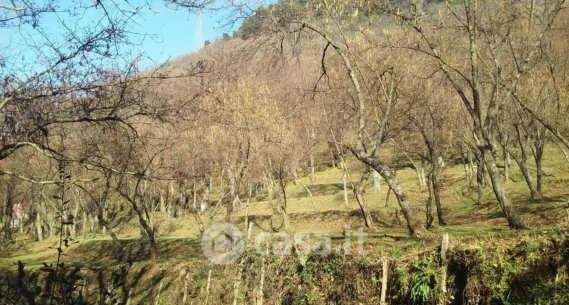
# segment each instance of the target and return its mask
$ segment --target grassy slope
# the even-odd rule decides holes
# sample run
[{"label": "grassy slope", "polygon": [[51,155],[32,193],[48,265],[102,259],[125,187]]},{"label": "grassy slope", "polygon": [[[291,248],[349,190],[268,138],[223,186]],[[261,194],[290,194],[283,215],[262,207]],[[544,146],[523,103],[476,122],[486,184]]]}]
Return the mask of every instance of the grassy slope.
[{"label": "grassy slope", "polygon": [[[443,204],[449,225],[432,229],[434,238],[421,241],[410,239],[407,235],[405,229],[396,219],[397,203],[392,195],[387,207],[385,203],[387,187],[383,184],[380,192],[375,192],[369,185],[365,196],[366,201],[374,215],[377,227],[369,232],[365,244],[369,256],[378,256],[386,251],[400,257],[413,257],[416,253],[436,246],[436,236],[443,232],[449,232],[454,240],[474,243],[482,239],[513,239],[520,236],[519,232],[509,231],[488,188],[484,203],[479,206],[473,204],[475,193],[466,183],[462,166],[446,167],[444,174]],[[308,177],[301,178],[295,184],[291,183],[287,190],[289,198],[288,212],[291,219],[291,232],[324,232],[340,238],[345,226],[349,225],[353,229],[362,227],[363,223],[351,192],[349,207],[344,204],[340,169],[328,169],[317,173],[316,181],[312,185]],[[511,170],[511,180],[507,184],[510,197],[524,220],[531,228],[525,235],[556,228],[569,221],[569,164],[553,146],[546,155],[544,170],[546,174],[544,185],[545,200],[541,202],[530,202],[523,180],[513,163]],[[185,216],[170,220],[156,214],[154,221],[160,225],[161,263],[187,262],[199,264],[203,262],[196,223],[193,216]],[[65,252],[64,262],[94,265],[114,264],[113,245],[108,236],[102,235],[80,236]],[[5,253],[0,253],[0,268],[13,268],[18,259],[33,267],[39,266],[44,262],[51,262],[55,260],[56,239],[49,239],[41,242],[31,242],[21,239]],[[268,219],[272,213],[271,201],[251,201],[249,210],[242,209],[234,219],[242,230],[244,215],[248,214],[259,225],[254,227],[254,234],[270,227]],[[411,169],[403,169],[396,174],[408,192],[418,216],[424,219],[425,192],[419,188],[417,177]],[[139,240],[135,219],[118,231],[124,247],[132,256],[144,261],[144,250]],[[353,160],[349,165],[351,181],[359,180],[360,165]],[[219,215],[211,222],[222,221],[224,215]],[[311,199],[303,185],[307,186],[313,193]]]}]

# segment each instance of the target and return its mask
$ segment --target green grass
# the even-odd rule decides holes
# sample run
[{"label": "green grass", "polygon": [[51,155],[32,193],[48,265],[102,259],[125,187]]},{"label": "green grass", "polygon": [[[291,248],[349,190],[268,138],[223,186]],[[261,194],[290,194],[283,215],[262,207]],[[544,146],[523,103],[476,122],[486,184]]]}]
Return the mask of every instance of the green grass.
[{"label": "green grass", "polygon": [[[289,200],[287,209],[290,219],[290,232],[309,232],[330,233],[334,236],[341,236],[346,225],[353,229],[363,227],[363,221],[350,189],[349,192],[349,205],[344,205],[342,182],[342,170],[335,168],[328,168],[316,173],[316,178],[313,183],[309,177],[302,177],[297,181],[289,183],[287,190]],[[444,172],[442,198],[446,217],[449,225],[445,227],[436,227],[431,230],[433,237],[448,231],[454,238],[467,242],[483,238],[515,238],[517,232],[509,230],[488,186],[481,205],[474,204],[475,190],[467,185],[463,166],[447,166]],[[569,221],[569,164],[556,149],[552,148],[547,151],[544,167],[545,174],[544,189],[545,199],[541,202],[531,202],[525,184],[513,162],[511,166],[511,180],[505,184],[510,197],[521,217],[531,228],[529,232],[553,229]],[[397,221],[396,214],[398,207],[392,195],[386,208],[387,186],[383,183],[380,192],[373,191],[371,183],[366,187],[365,200],[376,221],[376,227],[370,231],[365,246],[371,253],[398,252],[413,253],[420,250],[425,244],[436,245],[436,240],[416,241],[407,236],[405,227]],[[199,231],[194,216],[188,215],[173,219],[157,213],[154,217],[154,222],[159,225],[161,253],[159,261],[164,262],[178,262],[199,261],[203,259],[199,242]],[[77,242],[65,250],[64,261],[69,263],[92,264],[112,264],[115,260],[113,255],[116,247],[107,235],[91,234],[77,237]],[[0,255],[0,268],[12,268],[18,260],[34,267],[54,261],[56,257],[55,247],[57,242],[54,238],[39,242],[31,242],[22,237]],[[270,200],[251,201],[248,209],[242,208],[233,218],[241,230],[245,231],[243,222],[247,213],[254,221],[253,235],[263,231],[271,230],[270,223],[274,202]],[[420,188],[415,172],[411,169],[404,169],[397,172],[397,177],[409,196],[414,211],[420,219],[424,220],[424,204],[427,197],[426,191]],[[144,260],[145,244],[140,241],[136,218],[117,230],[123,249],[133,257]],[[357,182],[362,168],[360,163],[350,159],[348,165],[350,182]],[[215,216],[210,222],[224,222],[224,217],[222,208],[220,214]],[[312,197],[307,194],[306,187],[310,189]]]}]

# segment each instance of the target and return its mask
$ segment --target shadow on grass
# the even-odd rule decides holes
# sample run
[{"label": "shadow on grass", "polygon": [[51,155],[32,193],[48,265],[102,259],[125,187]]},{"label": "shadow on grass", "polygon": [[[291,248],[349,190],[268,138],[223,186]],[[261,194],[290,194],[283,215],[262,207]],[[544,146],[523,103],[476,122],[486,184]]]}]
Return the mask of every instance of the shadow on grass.
[{"label": "shadow on grass", "polygon": [[[339,192],[339,191],[343,191],[343,184],[341,183],[334,183],[332,184],[315,184],[307,186],[308,190],[309,189],[313,196],[320,196],[333,195]],[[351,186],[348,185],[348,187],[351,192]]]},{"label": "shadow on grass", "polygon": [[[118,243],[111,240],[95,240],[82,243],[75,248],[69,250],[66,254],[66,260],[78,265],[85,265],[101,267],[106,267],[111,266],[117,263],[126,262],[130,263],[146,261],[150,258],[150,249],[148,244],[145,240],[137,239],[121,239]],[[169,239],[159,239],[158,244],[160,251],[157,261],[176,259],[185,260],[201,258],[202,254],[201,247],[199,240],[183,238],[173,238]]]}]

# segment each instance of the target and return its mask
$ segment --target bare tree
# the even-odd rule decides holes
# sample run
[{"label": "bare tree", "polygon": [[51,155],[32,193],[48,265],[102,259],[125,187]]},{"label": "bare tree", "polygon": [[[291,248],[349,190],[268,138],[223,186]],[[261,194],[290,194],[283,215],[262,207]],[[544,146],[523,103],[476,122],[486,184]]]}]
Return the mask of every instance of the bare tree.
[{"label": "bare tree", "polygon": [[432,200],[435,204],[438,222],[441,225],[446,225],[441,200],[442,176],[445,160],[449,153],[449,149],[453,142],[453,134],[451,130],[454,128],[453,123],[458,120],[458,112],[452,103],[452,98],[440,80],[434,79],[426,79],[428,80],[417,79],[412,82],[419,85],[415,88],[409,88],[406,90],[414,101],[412,110],[409,113],[409,119],[413,125],[413,130],[405,134],[400,142],[411,142],[409,135],[413,132],[418,134],[422,144],[414,149],[421,159],[425,160],[430,166],[428,177],[429,198],[427,203],[429,206]]},{"label": "bare tree", "polygon": [[[365,82],[366,87],[372,83],[376,84],[369,93],[364,86],[359,67],[354,59],[356,58],[348,45],[335,39],[323,29],[311,23],[296,19],[285,19],[282,21],[293,27],[291,31],[297,33],[307,30],[323,40],[325,44],[321,58],[322,74],[321,78],[328,76],[328,71],[326,61],[329,49],[339,57],[343,74],[349,81],[353,93],[351,97],[355,103],[350,106],[357,110],[354,117],[356,122],[355,127],[356,139],[354,144],[346,144],[345,148],[351,152],[359,161],[379,173],[396,196],[403,215],[407,222],[407,227],[411,235],[420,236],[423,229],[422,225],[416,220],[406,193],[393,174],[391,168],[381,161],[378,155],[380,147],[391,137],[390,132],[394,131],[392,124],[399,113],[393,111],[398,101],[398,87],[401,79],[396,70],[384,64],[378,68],[372,70],[372,77]],[[373,107],[372,113],[375,115],[370,117],[367,106]]]},{"label": "bare tree", "polygon": [[[515,211],[507,195],[497,164],[497,126],[500,119],[499,114],[508,98],[515,97],[513,89],[517,87],[520,78],[531,70],[531,65],[539,54],[539,45],[544,40],[565,1],[556,1],[546,6],[540,19],[542,24],[535,25],[531,35],[519,36],[515,31],[524,17],[511,18],[503,25],[496,24],[495,19],[508,15],[514,11],[519,12],[518,16],[527,16],[523,7],[512,3],[503,6],[496,3],[485,3],[483,9],[477,0],[466,0],[459,6],[446,5],[448,14],[436,21],[455,24],[452,30],[436,30],[418,15],[405,16],[398,14],[403,23],[417,35],[418,45],[401,45],[397,47],[409,49],[432,59],[460,98],[470,117],[474,137],[478,154],[487,170],[495,196],[510,227],[516,229],[525,227]],[[464,65],[458,62],[454,56],[462,52],[468,59],[468,64]],[[446,42],[454,40],[454,48]]]}]

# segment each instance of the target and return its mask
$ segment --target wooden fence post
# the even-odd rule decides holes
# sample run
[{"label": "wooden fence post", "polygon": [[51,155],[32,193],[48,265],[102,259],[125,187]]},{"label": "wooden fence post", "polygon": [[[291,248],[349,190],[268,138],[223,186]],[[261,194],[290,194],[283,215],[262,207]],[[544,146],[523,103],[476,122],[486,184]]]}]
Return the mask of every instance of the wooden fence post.
[{"label": "wooden fence post", "polygon": [[388,303],[386,302],[387,292],[388,275],[389,263],[387,257],[383,257],[382,260],[382,275],[381,290],[380,305],[385,305]]},{"label": "wooden fence post", "polygon": [[208,273],[206,288],[205,305],[208,305],[209,303],[209,298],[211,282],[212,273],[212,269],[210,269]]},{"label": "wooden fence post", "polygon": [[439,300],[438,305],[445,305],[447,302],[447,288],[446,284],[447,280],[447,254],[449,247],[449,234],[445,233],[442,238],[441,245],[441,250],[440,254],[441,262],[441,278],[440,287],[441,287]]},{"label": "wooden fence post", "polygon": [[266,259],[268,255],[269,251],[269,250],[268,246],[267,249],[266,254],[262,257],[261,268],[259,285],[258,290],[255,294],[255,305],[263,305],[264,297],[264,284],[265,280],[266,264]]}]

